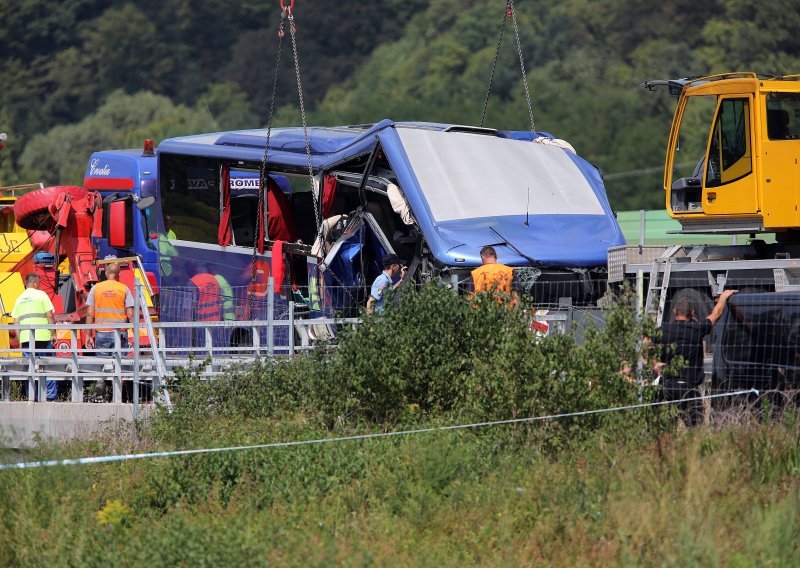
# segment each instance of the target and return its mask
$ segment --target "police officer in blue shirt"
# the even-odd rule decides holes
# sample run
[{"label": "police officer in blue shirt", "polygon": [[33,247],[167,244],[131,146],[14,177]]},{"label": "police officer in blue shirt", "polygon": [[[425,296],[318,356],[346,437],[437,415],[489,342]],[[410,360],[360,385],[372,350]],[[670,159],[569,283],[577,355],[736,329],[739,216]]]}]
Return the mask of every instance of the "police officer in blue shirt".
[{"label": "police officer in blue shirt", "polygon": [[372,285],[366,308],[368,314],[378,313],[382,313],[384,309],[384,294],[388,287],[395,290],[406,280],[407,270],[406,262],[394,254],[390,254],[383,258],[383,264],[384,270],[374,281]]}]

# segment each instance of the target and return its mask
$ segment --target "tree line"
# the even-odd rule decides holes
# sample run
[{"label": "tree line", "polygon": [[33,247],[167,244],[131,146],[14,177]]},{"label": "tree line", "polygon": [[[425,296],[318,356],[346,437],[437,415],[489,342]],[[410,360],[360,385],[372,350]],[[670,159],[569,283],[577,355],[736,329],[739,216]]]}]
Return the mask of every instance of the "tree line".
[{"label": "tree line", "polygon": [[[219,0],[196,3],[180,0],[127,2],[119,0],[0,0],[0,130],[10,135],[0,172],[0,182],[80,183],[88,154],[97,149],[140,146],[142,139],[264,125],[278,45],[279,2],[244,0],[235,5]],[[656,4],[642,0],[516,0],[516,9],[536,128],[572,142],[580,154],[605,171],[611,204],[617,209],[662,207],[660,166],[674,102],[665,94],[649,93],[638,86],[643,80],[746,70],[777,74],[800,73],[800,0],[770,0],[762,2],[669,0]],[[297,0],[295,8],[298,52],[310,122],[329,125],[373,122],[382,119],[478,124],[505,6],[504,0],[404,0],[354,1]],[[528,129],[529,121],[511,22],[505,27],[485,125],[505,129]],[[288,29],[278,81],[278,126],[300,123]]]}]

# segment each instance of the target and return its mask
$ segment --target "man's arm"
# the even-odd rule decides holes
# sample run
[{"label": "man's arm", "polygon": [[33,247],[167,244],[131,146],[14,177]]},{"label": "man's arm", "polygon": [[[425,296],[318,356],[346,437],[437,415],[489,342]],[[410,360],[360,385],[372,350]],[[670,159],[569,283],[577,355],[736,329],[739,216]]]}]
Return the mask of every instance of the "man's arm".
[{"label": "man's arm", "polygon": [[132,307],[128,307],[127,306],[126,311],[127,322],[132,323],[134,320],[133,311],[134,311]]},{"label": "man's arm", "polygon": [[371,296],[370,295],[367,301],[366,308],[367,314],[372,315],[374,312],[374,304],[376,300],[376,299]]},{"label": "man's arm", "polygon": [[725,290],[719,297],[711,313],[707,318],[713,325],[719,320],[724,312],[728,298],[729,298],[739,290]]},{"label": "man's arm", "polygon": [[392,290],[395,290],[405,282],[408,272],[408,267],[404,266],[403,265],[401,272],[401,276],[399,280],[392,286]]},{"label": "man's arm", "polygon": [[[90,329],[86,331],[87,335],[85,343],[86,348],[93,348],[94,344],[94,338],[95,330]],[[90,324],[94,323],[94,306],[90,304],[87,308],[86,324]]]}]

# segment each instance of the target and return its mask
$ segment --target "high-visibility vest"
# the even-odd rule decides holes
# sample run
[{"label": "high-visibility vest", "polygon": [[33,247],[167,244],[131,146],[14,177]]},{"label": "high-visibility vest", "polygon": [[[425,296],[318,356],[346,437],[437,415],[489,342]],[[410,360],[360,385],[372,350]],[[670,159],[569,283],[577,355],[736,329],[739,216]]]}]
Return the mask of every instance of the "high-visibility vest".
[{"label": "high-visibility vest", "polygon": [[220,299],[223,317],[222,319],[226,321],[232,321],[236,319],[235,310],[234,292],[227,280],[222,275],[218,274],[214,276],[220,288]]},{"label": "high-visibility vest", "polygon": [[112,280],[105,280],[95,285],[93,293],[94,297],[94,321],[99,324],[104,323],[108,323],[119,324],[127,321],[127,314],[125,306],[126,297],[129,292],[127,286],[118,281]]},{"label": "high-visibility vest", "polygon": [[[53,310],[53,306],[45,292],[32,288],[27,288],[18,298],[15,304],[12,315],[18,320],[19,324],[26,325],[45,325],[49,323],[47,316],[47,312]],[[34,341],[49,341],[51,338],[51,330],[41,329],[43,330],[35,330]],[[29,343],[30,337],[30,330],[22,330],[19,339],[21,344],[25,344]]]},{"label": "high-visibility vest", "polygon": [[211,274],[205,273],[201,273],[192,277],[191,280],[198,289],[199,293],[197,306],[195,312],[195,321],[219,321],[221,313],[220,298],[220,288],[218,282]]},{"label": "high-visibility vest", "polygon": [[513,271],[511,267],[498,263],[488,263],[472,271],[475,292],[496,292],[506,294],[510,294],[512,281]]}]

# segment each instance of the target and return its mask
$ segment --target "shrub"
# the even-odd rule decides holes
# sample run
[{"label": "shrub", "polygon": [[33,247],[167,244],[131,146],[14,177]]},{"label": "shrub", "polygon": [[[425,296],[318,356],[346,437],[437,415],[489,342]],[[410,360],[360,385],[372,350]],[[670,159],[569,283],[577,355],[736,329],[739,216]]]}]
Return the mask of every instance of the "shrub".
[{"label": "shrub", "polygon": [[[530,331],[530,322],[523,307],[500,304],[488,296],[470,300],[436,284],[406,291],[379,316],[366,316],[363,323],[340,334],[338,349],[314,352],[291,360],[260,362],[251,367],[234,369],[228,375],[209,384],[188,372],[181,377],[174,414],[156,417],[156,429],[161,435],[172,428],[172,442],[183,442],[190,431],[195,437],[211,415],[237,421],[269,418],[289,420],[298,415],[326,428],[351,429],[361,426],[386,428],[436,421],[483,421],[578,412],[653,399],[654,393],[634,385],[622,370],[623,361],[638,361],[642,356],[642,335],[654,336],[651,322],[638,320],[624,298],[610,311],[604,328],[588,330],[581,345],[571,335],[538,336]],[[598,428],[614,427],[616,436],[630,431],[647,433],[659,413],[653,410],[588,416],[537,424],[538,439],[549,439],[548,445],[579,440]]]}]

